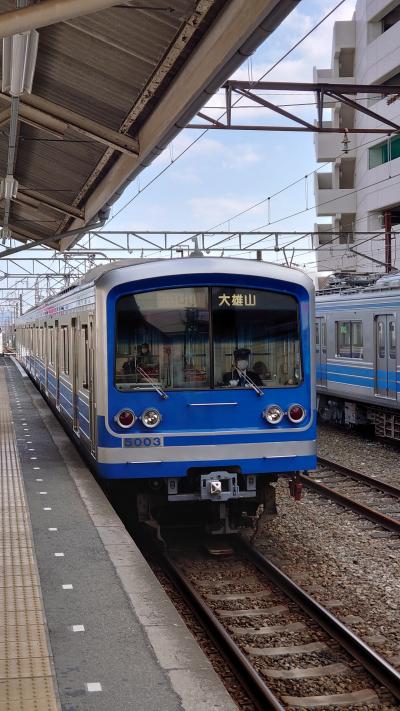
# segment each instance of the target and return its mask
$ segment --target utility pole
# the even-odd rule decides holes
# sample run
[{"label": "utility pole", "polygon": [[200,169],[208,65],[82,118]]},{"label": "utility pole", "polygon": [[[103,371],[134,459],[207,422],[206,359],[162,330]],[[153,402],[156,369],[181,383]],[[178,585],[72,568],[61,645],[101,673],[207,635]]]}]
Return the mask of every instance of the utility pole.
[{"label": "utility pole", "polygon": [[385,272],[389,274],[392,270],[392,218],[391,211],[385,211],[384,216],[385,242]]}]

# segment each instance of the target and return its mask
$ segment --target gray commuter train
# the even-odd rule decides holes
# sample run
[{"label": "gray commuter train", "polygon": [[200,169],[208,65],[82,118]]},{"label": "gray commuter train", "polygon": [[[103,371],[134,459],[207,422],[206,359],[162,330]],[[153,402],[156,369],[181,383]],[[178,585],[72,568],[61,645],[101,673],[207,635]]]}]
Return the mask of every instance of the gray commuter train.
[{"label": "gray commuter train", "polygon": [[373,425],[378,436],[400,440],[400,361],[398,345],[400,334],[400,277],[380,278],[374,286],[362,290],[348,289],[338,293],[325,293],[317,296],[316,311],[316,372],[318,413],[322,420],[349,425]]}]

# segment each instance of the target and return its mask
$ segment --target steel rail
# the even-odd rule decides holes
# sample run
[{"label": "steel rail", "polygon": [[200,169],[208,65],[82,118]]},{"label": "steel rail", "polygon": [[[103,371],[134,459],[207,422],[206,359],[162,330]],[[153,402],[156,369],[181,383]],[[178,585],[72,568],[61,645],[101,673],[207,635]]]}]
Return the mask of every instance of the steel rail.
[{"label": "steel rail", "polygon": [[399,534],[400,532],[400,520],[395,519],[390,516],[357,501],[337,491],[314,479],[308,475],[300,474],[299,476],[300,480],[304,485],[333,500],[339,504],[356,512],[367,518],[373,522],[379,525],[386,530]]},{"label": "steel rail", "polygon": [[165,571],[182,594],[184,598],[212,639],[229,663],[253,702],[259,711],[284,711],[284,707],[263,680],[205,602],[186,577],[170,558],[167,554],[158,551],[158,556]]},{"label": "steel rail", "polygon": [[400,673],[393,667],[385,659],[366,644],[339,620],[301,588],[276,566],[266,558],[243,537],[238,537],[239,546],[260,571],[274,583],[312,618],[354,658],[358,660],[366,670],[394,695],[396,699],[400,700]]},{"label": "steel rail", "polygon": [[318,462],[325,466],[334,468],[350,478],[359,481],[390,495],[400,498],[400,488],[387,483],[353,469],[346,467],[326,458],[318,456]]}]

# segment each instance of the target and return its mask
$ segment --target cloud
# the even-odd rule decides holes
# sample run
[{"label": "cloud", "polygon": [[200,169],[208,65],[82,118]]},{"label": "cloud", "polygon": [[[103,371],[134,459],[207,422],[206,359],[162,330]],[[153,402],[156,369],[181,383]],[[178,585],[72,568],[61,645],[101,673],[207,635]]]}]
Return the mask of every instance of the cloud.
[{"label": "cloud", "polygon": [[185,169],[181,170],[177,169],[171,175],[171,179],[177,182],[181,182],[186,184],[199,185],[202,181],[198,173],[194,170],[189,169]]},{"label": "cloud", "polygon": [[[209,131],[189,148],[179,161],[158,181],[120,217],[127,218],[131,212],[135,223],[154,225],[155,220],[166,228],[179,227],[192,229],[197,221],[206,227],[226,221],[225,229],[229,229],[227,220],[266,194],[271,194],[310,170],[314,158],[311,137],[296,133],[296,144],[290,134],[261,134]],[[355,4],[355,0],[348,0],[269,74],[268,69],[330,10],[333,4],[332,0],[308,0],[297,7],[247,62],[234,73],[234,79],[256,80],[266,73],[265,81],[313,81],[313,67],[326,68],[331,66],[332,29],[335,21],[351,20]],[[171,146],[160,155],[139,182],[144,183],[164,169],[199,137],[199,131],[185,130],[176,137]],[[239,109],[235,119],[240,123],[274,122],[287,123],[283,117],[276,116],[266,109]],[[304,197],[304,185],[293,188],[293,193],[284,192],[281,198],[274,198],[271,202],[272,215],[278,217],[288,212],[287,203],[296,203],[296,196]],[[235,228],[241,223],[247,230],[267,221],[265,204],[260,213],[255,209],[234,222]],[[205,112],[217,118],[223,113],[224,95],[222,90],[210,98]],[[303,96],[280,96],[270,99],[280,104],[313,101],[314,97],[310,94]],[[296,218],[296,229],[308,229],[315,215],[311,212]],[[315,107],[292,109],[308,120],[315,117]],[[164,207],[156,216],[152,210],[155,203]],[[249,105],[248,99],[244,99],[238,104]],[[285,221],[278,225],[284,230]]]},{"label": "cloud", "polygon": [[[328,10],[328,5],[320,2],[314,15],[306,14],[297,8],[288,16],[277,33],[279,40],[267,42],[256,55],[256,60],[252,57],[234,72],[232,79],[248,81],[256,81],[265,75],[265,81],[296,82],[313,82],[313,66],[320,68],[330,67],[333,26],[336,21],[351,20],[355,7],[355,0],[348,0],[315,30],[285,59],[278,64],[274,70],[268,71],[282,55],[304,35],[308,33]],[[251,105],[251,101],[242,97],[233,111],[234,121],[238,123],[269,123],[288,124],[287,120],[272,112],[255,104]],[[204,110],[213,118],[219,118],[223,112],[225,103],[224,91],[220,90],[210,98]],[[276,104],[301,104],[314,101],[312,94],[307,95],[294,93],[290,96],[279,97],[280,91],[274,97],[271,93],[269,99]],[[299,111],[303,118],[310,120],[316,115],[314,107],[301,107]],[[247,108],[239,108],[245,104]],[[234,96],[234,102],[239,97]]]},{"label": "cloud", "polygon": [[[192,163],[190,170],[191,176],[191,182],[195,182],[194,177],[197,170],[197,175],[199,180],[198,171],[202,166],[197,162],[203,160],[209,165],[216,161],[225,169],[234,169],[239,168],[245,164],[250,165],[258,163],[262,160],[262,156],[253,144],[248,142],[236,143],[233,146],[227,145],[211,136],[206,136],[196,143],[190,148],[190,158],[194,161],[198,161]],[[186,149],[193,140],[194,134],[188,131],[181,134],[174,140],[171,148],[167,148],[157,159],[153,164],[159,168],[170,163],[171,159],[176,160],[180,153]]]},{"label": "cloud", "polygon": [[[333,27],[335,22],[351,20],[356,4],[355,0],[348,0],[304,40],[287,58],[282,60],[270,73],[268,66],[272,67],[279,58],[279,48],[284,56],[291,43],[295,44],[304,35],[312,29],[324,13],[324,9],[328,10],[328,6],[321,8],[322,3],[318,3],[318,15],[305,14],[298,7],[289,15],[281,26],[280,39],[278,43],[264,45],[264,52],[259,52],[256,64],[251,60],[237,69],[231,78],[241,80],[259,80],[261,76],[267,72],[265,81],[313,81],[313,66],[330,66]],[[249,65],[251,69],[249,74]]]}]

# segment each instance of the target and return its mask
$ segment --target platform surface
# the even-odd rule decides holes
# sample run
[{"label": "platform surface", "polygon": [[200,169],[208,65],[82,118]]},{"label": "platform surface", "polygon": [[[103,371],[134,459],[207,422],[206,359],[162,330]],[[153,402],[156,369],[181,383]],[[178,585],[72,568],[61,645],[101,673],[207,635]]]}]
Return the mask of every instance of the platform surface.
[{"label": "platform surface", "polygon": [[0,711],[233,711],[237,708],[101,490],[39,392],[28,378],[24,378],[9,359],[0,358],[0,535],[2,539],[0,621]]}]

